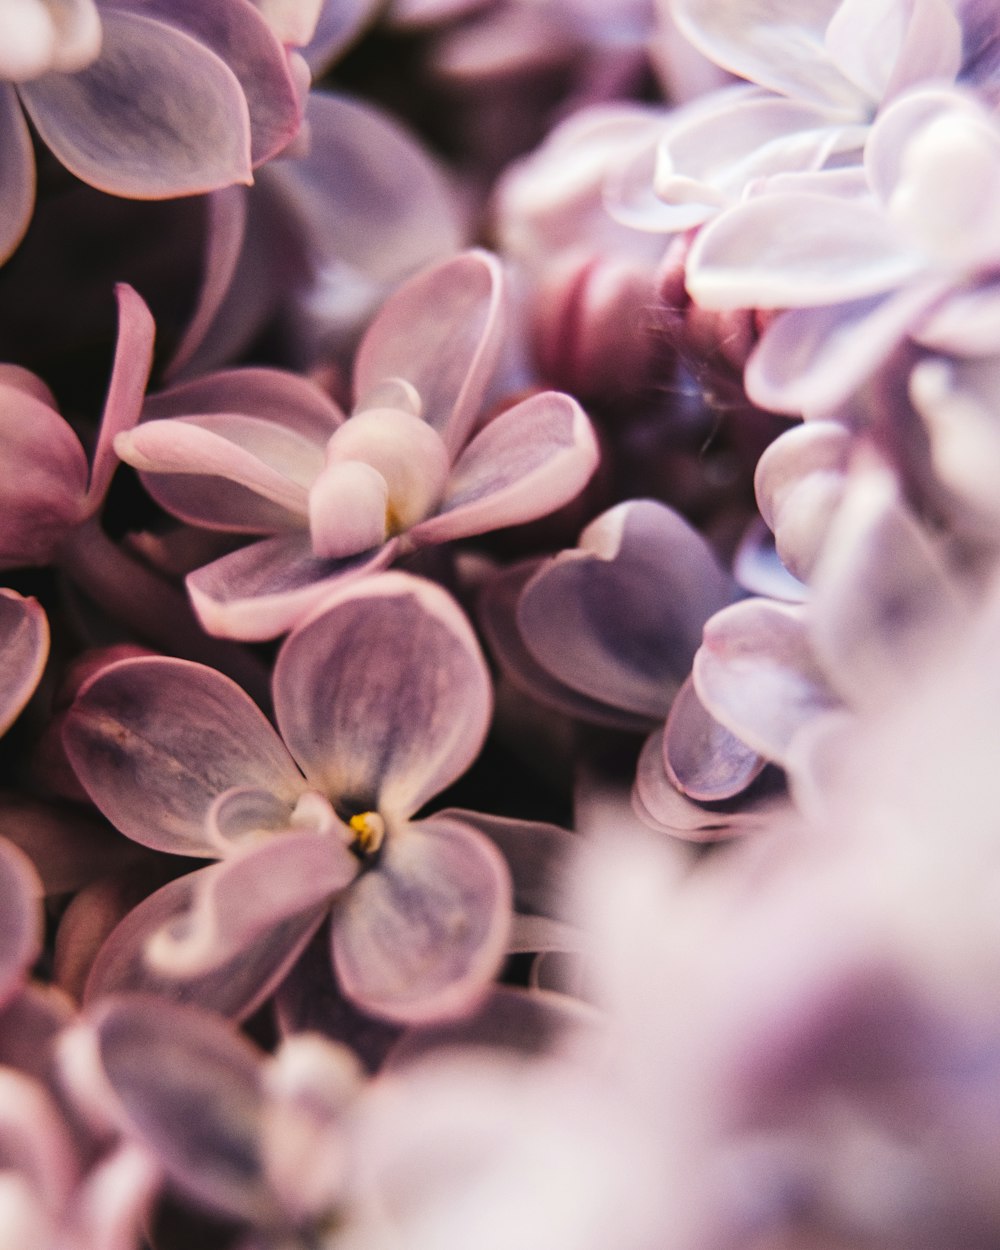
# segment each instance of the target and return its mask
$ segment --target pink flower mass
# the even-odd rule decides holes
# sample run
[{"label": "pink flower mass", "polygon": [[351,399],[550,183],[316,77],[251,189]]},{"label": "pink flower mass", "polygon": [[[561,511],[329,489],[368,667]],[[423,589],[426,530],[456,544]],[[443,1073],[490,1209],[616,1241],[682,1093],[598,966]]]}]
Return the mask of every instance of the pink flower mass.
[{"label": "pink flower mass", "polygon": [[0,0],[0,1250],[994,1250],[1000,1242],[1000,835],[995,791],[1000,709],[1000,4],[971,0]]}]

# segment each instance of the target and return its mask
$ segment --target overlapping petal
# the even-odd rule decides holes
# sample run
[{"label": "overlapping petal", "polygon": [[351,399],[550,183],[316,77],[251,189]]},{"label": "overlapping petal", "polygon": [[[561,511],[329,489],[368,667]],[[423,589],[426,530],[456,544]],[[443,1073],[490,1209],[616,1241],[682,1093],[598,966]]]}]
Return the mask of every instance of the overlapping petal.
[{"label": "overlapping petal", "polygon": [[40,679],[49,652],[49,628],[46,615],[36,600],[24,598],[10,590],[0,589],[0,735],[5,732],[17,717],[32,694]]},{"label": "overlapping petal", "polygon": [[29,131],[12,86],[4,82],[0,84],[0,263],[4,262],[15,250],[27,230],[34,206],[36,176],[33,150]]},{"label": "overlapping petal", "polygon": [[465,1013],[478,1002],[498,968],[505,951],[511,908],[511,885],[506,865],[498,850],[485,837],[452,818],[436,817],[400,828],[387,843],[377,869],[362,876],[335,906],[332,933],[333,962],[339,981],[348,995],[365,1010],[401,1022],[418,1022]]},{"label": "overlapping petal", "polygon": [[68,755],[83,785],[110,821],[138,843],[174,853],[215,857],[219,849],[209,841],[205,821],[216,797],[233,786],[265,786],[292,806],[305,785],[271,725],[241,688],[216,671],[182,660],[151,657],[123,661],[110,665],[84,686],[66,717],[64,739]]},{"label": "overlapping petal", "polygon": [[284,740],[311,782],[330,795],[345,817],[376,809],[388,816],[407,817],[462,773],[474,759],[484,740],[492,708],[490,679],[473,632],[457,604],[440,588],[400,573],[389,573],[338,589],[285,641],[276,663],[274,681],[275,712]]}]

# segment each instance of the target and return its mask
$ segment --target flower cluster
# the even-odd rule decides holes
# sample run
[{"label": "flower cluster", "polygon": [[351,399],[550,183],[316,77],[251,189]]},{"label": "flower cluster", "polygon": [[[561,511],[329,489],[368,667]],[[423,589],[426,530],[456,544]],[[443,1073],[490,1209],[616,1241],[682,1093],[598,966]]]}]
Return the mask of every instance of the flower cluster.
[{"label": "flower cluster", "polygon": [[1000,710],[1000,7],[971,0],[203,0],[0,0],[0,1250],[988,1250],[1000,1243],[1000,845],[994,784]]}]

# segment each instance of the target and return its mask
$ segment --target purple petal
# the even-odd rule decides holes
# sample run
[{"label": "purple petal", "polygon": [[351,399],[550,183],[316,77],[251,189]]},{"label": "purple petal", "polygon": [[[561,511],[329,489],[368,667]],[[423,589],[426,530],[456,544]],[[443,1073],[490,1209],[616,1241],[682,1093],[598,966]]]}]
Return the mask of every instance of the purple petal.
[{"label": "purple petal", "polygon": [[861,87],[872,100],[881,101],[911,86],[933,80],[948,81],[958,74],[962,61],[962,28],[952,6],[944,0],[919,0],[912,4],[872,4],[870,0],[842,0],[826,31],[825,42],[831,57],[847,76]]},{"label": "purple petal", "polygon": [[[304,54],[316,78],[320,76],[319,71],[328,67],[354,39],[365,25],[377,15],[380,0],[339,0],[338,3],[324,3],[311,42],[304,50]],[[274,0],[264,0],[270,5]]]},{"label": "purple petal", "polygon": [[841,0],[765,0],[749,8],[740,0],[674,0],[669,9],[680,30],[704,55],[723,68],[783,95],[856,110],[867,102],[831,62],[824,45],[825,31]]},{"label": "purple petal", "polygon": [[360,863],[348,848],[348,842],[335,834],[297,833],[289,831],[268,835],[265,841],[225,860],[209,872],[199,873],[190,911],[152,935],[147,942],[146,957],[149,966],[166,978],[184,980],[203,977],[207,973],[239,960],[245,950],[268,942],[270,933],[279,933],[289,920],[318,913],[356,877]]},{"label": "purple petal", "polygon": [[[464,230],[456,194],[430,156],[401,125],[366,102],[316,91],[311,94],[306,108],[311,138],[310,151],[304,157],[272,165],[267,172],[303,217],[314,256],[329,265],[346,265],[377,283],[394,283],[462,247]],[[343,7],[343,3],[327,6],[331,13]]]},{"label": "purple petal", "polygon": [[[280,42],[265,19],[246,0],[214,0],[210,5],[198,0],[143,0],[143,10],[167,25],[179,28],[216,54],[235,76],[245,97],[249,112],[252,164],[257,166],[279,153],[295,137],[301,122],[299,95],[290,65]],[[130,0],[110,0],[127,11],[131,8]]]},{"label": "purple petal", "polygon": [[0,735],[4,734],[20,713],[40,680],[49,653],[49,628],[45,612],[34,599],[26,599],[10,590],[0,589]]},{"label": "purple petal", "polygon": [[802,608],[756,599],[735,604],[714,615],[705,625],[703,644],[694,659],[693,674],[697,695],[708,712],[762,756],[780,763],[798,729],[840,705],[814,655]]},{"label": "purple petal", "polygon": [[914,283],[886,297],[876,297],[823,308],[795,308],[778,315],[768,326],[747,364],[744,381],[748,396],[759,406],[773,411],[824,416],[835,411],[889,355],[921,317],[939,301],[947,286],[942,283]]},{"label": "purple petal", "polygon": [[416,387],[423,404],[422,416],[440,435],[453,458],[463,446],[474,423],[498,358],[503,330],[503,278],[498,261],[491,255],[477,249],[443,262],[409,280],[390,297],[368,329],[359,348],[354,367],[354,391],[358,404],[364,404],[366,395],[386,379],[401,377]]},{"label": "purple petal", "polygon": [[173,853],[215,858],[219,852],[207,835],[206,820],[215,797],[234,786],[265,786],[292,807],[303,787],[302,779],[270,724],[245,692],[231,680],[204,666],[176,659],[151,657],[125,660],[110,665],[84,686],[67,714],[63,737],[69,757],[90,797],[116,827],[139,843]]},{"label": "purple petal", "polygon": [[216,413],[242,414],[285,428],[322,448],[332,434],[343,422],[344,414],[321,388],[307,378],[275,368],[246,367],[215,372],[171,387],[167,390],[147,397],[143,412],[143,420]]},{"label": "purple petal", "polygon": [[152,365],[155,326],[148,308],[136,291],[125,283],[116,285],[119,325],[114,362],[100,427],[98,442],[93,457],[90,485],[87,492],[87,509],[95,513],[103,501],[118,462],[114,449],[116,437],[130,429],[138,422],[146,386]]},{"label": "purple petal", "polygon": [[394,539],[377,549],[340,560],[321,559],[313,554],[308,534],[299,533],[268,538],[228,554],[188,575],[186,582],[193,605],[204,630],[214,635],[251,641],[267,640],[288,632],[330,594],[339,581],[372,572],[390,563],[398,545]]},{"label": "purple petal", "polygon": [[35,199],[35,164],[30,134],[13,88],[9,83],[0,83],[0,264],[7,260],[21,242],[31,220]]},{"label": "purple petal", "polygon": [[730,600],[731,583],[704,540],[677,513],[653,501],[632,501],[613,508],[586,527],[577,550],[562,553],[540,569],[521,594],[517,618],[526,645],[538,661],[559,680],[593,698],[654,720],[664,716],[676,690],[688,673],[706,618]]},{"label": "purple petal", "polygon": [[479,752],[486,734],[492,709],[492,685],[472,628],[456,603],[436,585],[401,573],[387,573],[333,591],[325,603],[287,639],[279,654],[274,673],[275,711],[284,740],[312,783],[354,814],[376,809],[394,816],[408,816],[465,771]]},{"label": "purple petal", "polygon": [[145,997],[113,1000],[94,1013],[92,1026],[100,1063],[116,1102],[109,1108],[127,1134],[148,1147],[182,1191],[211,1208],[237,1218],[269,1223],[279,1215],[267,1186],[260,1144],[264,1101],[260,1055],[248,1041],[212,1014],[155,999]]},{"label": "purple petal", "polygon": [[9,999],[30,966],[41,952],[42,940],[41,882],[29,860],[6,839],[0,838],[0,1004]]},{"label": "purple petal", "polygon": [[235,75],[213,52],[182,31],[137,13],[105,8],[102,12],[103,41],[101,57],[78,74],[51,74],[21,86],[22,101],[44,141],[67,168],[87,183],[109,193],[141,199],[156,199],[209,191],[236,182],[250,182],[250,128],[246,101]]},{"label": "purple petal", "polygon": [[686,286],[692,298],[703,308],[779,308],[824,305],[865,298],[891,289],[919,274],[925,263],[922,257],[900,245],[898,234],[879,207],[872,203],[807,192],[777,192],[752,198],[720,214],[699,232],[686,259]]},{"label": "purple petal", "polygon": [[182,977],[167,976],[150,965],[145,957],[149,945],[163,929],[182,922],[192,908],[202,878],[226,866],[221,864],[204,868],[168,883],[131,910],[111,932],[94,959],[85,987],[84,1000],[87,1004],[112,994],[148,992],[179,1002],[195,1003],[237,1020],[248,1016],[274,992],[329,912],[328,902],[288,916],[258,936],[245,942],[233,958],[203,973]]},{"label": "purple petal", "polygon": [[[308,514],[308,487],[322,466],[322,450],[296,434],[255,417],[217,413],[147,422],[117,438],[115,448],[123,460],[152,477],[149,488],[158,502],[176,515],[196,523],[245,532],[302,527]],[[168,479],[175,474],[181,479],[177,487]]]},{"label": "purple petal", "polygon": [[168,379],[177,376],[189,365],[204,342],[222,306],[232,283],[243,247],[246,229],[247,211],[246,194],[239,185],[218,189],[207,197],[205,211],[206,215],[203,274],[198,293],[197,303],[165,372]]},{"label": "purple petal", "polygon": [[68,532],[83,520],[88,467],[83,449],[67,423],[57,412],[21,387],[0,384],[0,497],[4,502],[4,524],[0,532],[0,567],[49,563]]},{"label": "purple petal", "polygon": [[253,0],[254,4],[276,36],[283,44],[299,47],[306,45],[312,37],[321,12],[326,7],[338,9],[340,5],[327,6],[325,0]]},{"label": "purple petal", "polygon": [[886,466],[873,465],[853,470],[846,491],[821,554],[813,581],[811,640],[832,685],[853,708],[878,710],[895,694],[911,689],[914,674],[933,645],[963,620],[961,596],[938,550],[901,498],[895,474]]},{"label": "purple petal", "polygon": [[438,515],[414,527],[408,538],[414,543],[441,542],[533,520],[566,504],[582,490],[598,465],[599,451],[591,423],[577,403],[569,396],[547,391],[523,401],[491,420],[464,450],[453,469]]},{"label": "purple petal", "polygon": [[333,963],[343,991],[366,1011],[400,1022],[420,1023],[465,1013],[478,1002],[501,964],[510,923],[511,887],[506,865],[498,850],[479,833],[455,821],[436,817],[392,832],[377,868],[363,875],[335,907],[332,928]]},{"label": "purple petal", "polygon": [[670,780],[664,765],[663,730],[657,730],[647,740],[639,757],[633,793],[633,805],[638,816],[650,827],[692,842],[716,841],[770,826],[778,810],[786,804],[770,795],[756,798],[739,798],[736,803],[725,803],[710,807],[700,806],[681,793]]},{"label": "purple petal", "polygon": [[698,698],[692,679],[688,678],[681,687],[671,707],[663,735],[664,766],[671,780],[683,794],[700,802],[720,802],[740,794],[759,776],[767,761],[711,717]]},{"label": "purple petal", "polygon": [[68,997],[54,986],[28,982],[4,1006],[0,1015],[0,1066],[15,1068],[44,1083],[52,1078],[52,1048],[62,1030],[74,1022],[76,1014],[74,1006]]}]

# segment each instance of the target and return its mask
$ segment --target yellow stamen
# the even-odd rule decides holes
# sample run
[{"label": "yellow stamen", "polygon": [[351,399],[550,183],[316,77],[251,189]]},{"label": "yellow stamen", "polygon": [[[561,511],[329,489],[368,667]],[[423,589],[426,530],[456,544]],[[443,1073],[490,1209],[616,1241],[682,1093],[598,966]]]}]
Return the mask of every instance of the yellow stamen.
[{"label": "yellow stamen", "polygon": [[385,830],[384,822],[379,814],[373,811],[367,811],[352,816],[349,820],[349,826],[356,833],[355,844],[356,848],[365,854],[373,854],[378,851],[384,838]]}]

